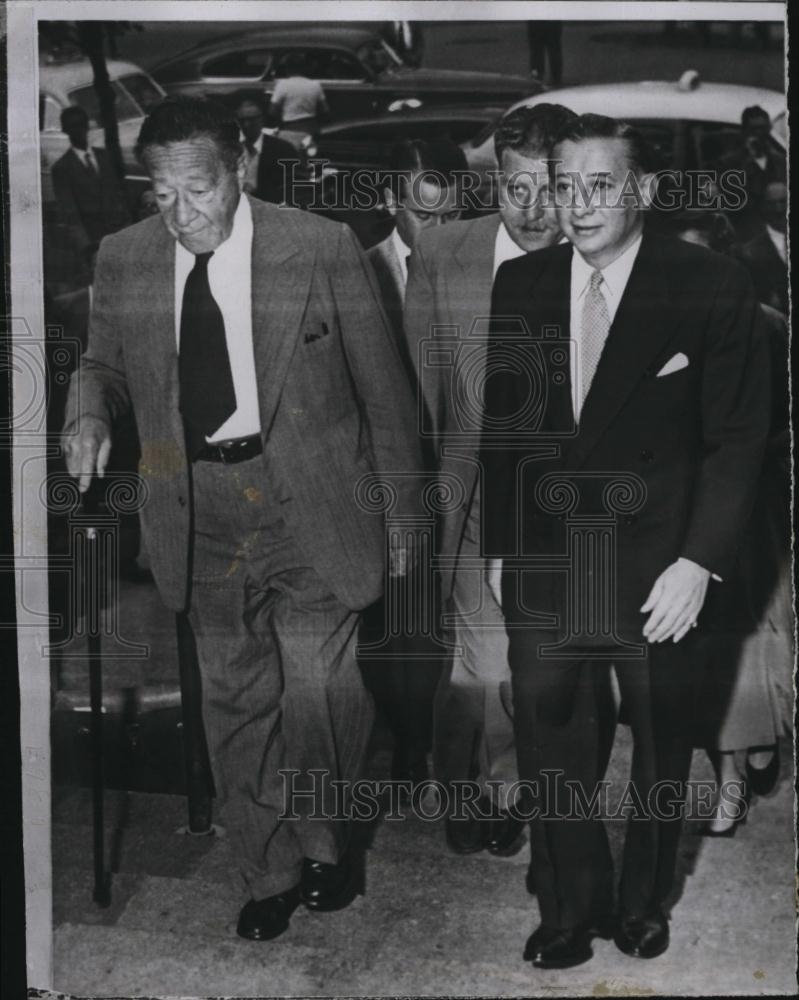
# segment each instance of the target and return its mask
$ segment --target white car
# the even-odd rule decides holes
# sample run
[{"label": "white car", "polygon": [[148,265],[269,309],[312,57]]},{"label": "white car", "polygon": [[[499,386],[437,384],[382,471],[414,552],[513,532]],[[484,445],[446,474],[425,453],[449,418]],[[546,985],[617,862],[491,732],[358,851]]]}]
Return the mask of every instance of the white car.
[{"label": "white car", "polygon": [[[90,145],[104,147],[104,135],[97,97],[93,84],[93,73],[88,59],[58,63],[42,63],[39,67],[39,98],[40,144],[43,202],[53,202],[51,175],[52,164],[68,149],[69,141],[60,126],[60,113],[70,105],[81,106],[90,118]],[[128,182],[135,186],[147,184],[133,152],[141,124],[149,109],[166,96],[165,91],[141,68],[130,62],[109,60],[107,64],[110,81],[116,97],[116,112],[120,141]]]},{"label": "white car", "polygon": [[[787,144],[785,95],[775,90],[731,84],[703,82],[696,71],[688,69],[678,81],[646,81],[572,87],[553,90],[517,102],[506,113],[522,107],[546,103],[561,104],[579,114],[594,113],[606,115],[634,124],[656,149],[664,168],[680,170],[699,170],[715,164],[721,155],[739,143],[741,114],[745,107],[760,105],[772,119],[771,140],[784,156]],[[494,151],[495,122],[463,146],[470,168],[480,172],[487,180],[489,172],[497,169]]]}]

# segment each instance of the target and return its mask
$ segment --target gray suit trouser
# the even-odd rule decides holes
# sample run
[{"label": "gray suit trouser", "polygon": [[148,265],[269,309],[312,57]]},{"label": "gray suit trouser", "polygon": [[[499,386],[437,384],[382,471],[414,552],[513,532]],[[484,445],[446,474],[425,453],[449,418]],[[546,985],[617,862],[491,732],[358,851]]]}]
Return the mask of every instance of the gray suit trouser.
[{"label": "gray suit trouser", "polygon": [[448,670],[442,676],[434,700],[434,769],[436,778],[444,783],[478,779],[483,793],[504,810],[515,803],[508,801],[508,793],[518,778],[512,711],[511,675],[508,659],[508,639],[502,612],[485,582],[484,561],[480,559],[479,515],[478,504],[473,501],[460,548],[460,560],[469,559],[471,568],[466,569],[462,563],[455,571],[451,607],[456,616],[454,640],[457,648]]},{"label": "gray suit trouser", "polygon": [[331,781],[351,782],[360,776],[373,720],[372,702],[363,685],[355,661],[358,615],[342,605],[302,555],[280,514],[280,505],[270,496],[261,456],[235,465],[197,461],[193,466],[193,545],[192,588],[189,616],[196,637],[202,685],[203,716],[222,824],[226,825],[250,895],[257,900],[284,891],[300,882],[303,857],[333,864],[340,860],[347,845],[346,803]]}]

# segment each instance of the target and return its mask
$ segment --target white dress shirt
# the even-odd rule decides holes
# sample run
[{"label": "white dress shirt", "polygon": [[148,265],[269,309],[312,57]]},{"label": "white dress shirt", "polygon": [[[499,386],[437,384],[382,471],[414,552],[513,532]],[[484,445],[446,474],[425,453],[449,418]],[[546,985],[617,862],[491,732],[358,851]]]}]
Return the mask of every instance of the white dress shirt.
[{"label": "white dress shirt", "polygon": [[261,132],[258,137],[252,144],[253,150],[252,153],[242,135],[241,140],[244,145],[247,161],[245,178],[246,190],[252,192],[257,190],[259,161],[262,150],[263,142],[263,132]]},{"label": "white dress shirt", "polygon": [[[604,268],[600,269],[603,279],[600,289],[607,306],[610,323],[612,325],[641,244],[640,236],[617,258]],[[579,353],[582,341],[582,319],[584,299],[589,287],[591,275],[597,269],[590,264],[574,248],[572,257],[570,303],[570,338]],[[582,396],[580,383],[582,367],[577,362],[579,358],[573,357],[572,362],[571,378],[572,398],[575,420],[579,420]]]},{"label": "white dress shirt", "polygon": [[403,287],[407,287],[408,275],[408,263],[407,259],[412,251],[402,239],[399,234],[396,225],[391,234],[391,238],[392,244],[397,256],[403,278]]},{"label": "white dress shirt", "polygon": [[495,241],[493,267],[493,276],[495,277],[500,266],[507,261],[524,255],[526,251],[515,243],[509,234],[504,224],[500,222]]},{"label": "white dress shirt", "polygon": [[94,170],[94,172],[99,174],[99,169],[97,161],[90,147],[85,150],[72,146],[70,146],[73,152],[81,162],[84,165]]},{"label": "white dress shirt", "polygon": [[768,235],[778,254],[783,262],[787,262],[786,234],[780,232],[767,224],[766,228]]},{"label": "white dress shirt", "polygon": [[[257,434],[261,430],[255,367],[252,326],[252,303],[251,290],[253,222],[248,199],[242,195],[238,203],[230,236],[215,251],[208,264],[208,275],[210,290],[222,313],[237,405],[236,410],[207,441],[216,442]],[[175,273],[175,335],[178,352],[183,295],[186,281],[195,263],[195,256],[176,242]]]}]

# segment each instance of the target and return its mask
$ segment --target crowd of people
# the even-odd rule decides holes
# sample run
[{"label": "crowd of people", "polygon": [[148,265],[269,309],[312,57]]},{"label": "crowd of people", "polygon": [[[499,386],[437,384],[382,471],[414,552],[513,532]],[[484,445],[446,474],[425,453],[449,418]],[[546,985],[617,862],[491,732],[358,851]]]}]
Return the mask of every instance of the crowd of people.
[{"label": "crowd of people", "polygon": [[[248,95],[234,109],[189,98],[165,99],[144,121],[137,149],[152,186],[137,225],[102,150],[88,148],[85,114],[69,108],[61,122],[72,145],[53,171],[58,206],[91,273],[86,346],[65,407],[63,443],[67,467],[84,492],[107,465],[120,421],[135,416],[149,498],[140,518],[152,575],[167,607],[187,612],[197,640],[206,733],[217,796],[250,897],[238,917],[239,936],[264,941],[284,933],[297,906],[329,912],[349,905],[363,886],[360,858],[334,785],[352,790],[362,775],[376,707],[394,740],[391,776],[411,803],[420,787],[439,792],[448,850],[510,856],[530,845],[527,889],[539,900],[540,920],[523,955],[537,968],[566,968],[589,960],[593,937],[612,937],[622,953],[648,959],[669,947],[668,917],[692,751],[706,749],[718,770],[718,793],[702,832],[730,837],[745,818],[751,794],[769,794],[779,778],[779,742],[792,720],[787,347],[786,174],[763,141],[769,117],[756,107],[744,112],[740,146],[718,166],[745,176],[745,205],[656,216],[651,208],[658,179],[645,141],[626,123],[550,104],[518,109],[501,120],[494,139],[500,176],[498,211],[464,218],[459,192],[467,161],[450,140],[406,140],[393,150],[384,196],[392,231],[373,247],[361,248],[349,227],[291,207],[278,163],[301,155],[263,128],[266,109]],[[602,818],[575,809],[574,786],[588,799],[605,774],[617,724],[633,732],[631,779],[647,809],[628,823],[618,887]],[[319,121],[320,97],[290,85],[297,67],[287,67],[286,85],[271,98],[286,120]],[[542,788],[553,771],[563,776],[545,813]],[[285,770],[295,775],[287,808]],[[603,533],[587,543],[586,524]]]}]

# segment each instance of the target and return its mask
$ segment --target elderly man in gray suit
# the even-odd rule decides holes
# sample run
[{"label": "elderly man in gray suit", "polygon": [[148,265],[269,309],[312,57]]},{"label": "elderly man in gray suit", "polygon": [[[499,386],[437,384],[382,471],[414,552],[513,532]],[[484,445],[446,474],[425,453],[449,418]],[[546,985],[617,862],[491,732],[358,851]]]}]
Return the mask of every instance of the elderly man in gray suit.
[{"label": "elderly man in gray suit", "polygon": [[372,722],[372,702],[363,688],[354,658],[359,610],[381,593],[387,556],[393,574],[404,573],[409,553],[386,545],[383,515],[371,512],[369,495],[358,501],[358,483],[368,474],[398,473],[394,510],[401,515],[416,510],[407,482],[420,464],[411,389],[385,320],[370,271],[350,229],[303,213],[256,202],[242,193],[246,164],[236,121],[222,105],[177,97],[156,107],[142,126],[138,150],[151,178],[160,214],[103,241],[99,256],[88,347],[72,386],[64,438],[68,467],[83,491],[105,469],[114,421],[132,406],[142,442],[141,472],[149,494],[141,519],[155,579],[167,606],[188,613],[198,644],[205,724],[216,788],[251,898],[240,911],[238,934],[261,941],[282,934],[300,901],[312,910],[337,910],[351,902],[360,887],[342,802],[332,781],[353,782],[359,775]]},{"label": "elderly man in gray suit", "polygon": [[[556,131],[573,113],[558,105],[544,104],[514,111],[501,121],[494,137],[499,167],[499,212],[421,234],[411,261],[404,318],[411,353],[416,362],[434,437],[440,447],[440,471],[445,482],[455,477],[462,483],[463,503],[443,516],[440,554],[444,557],[441,575],[444,606],[456,616],[454,639],[458,650],[437,691],[434,714],[434,765],[437,777],[450,789],[451,806],[445,827],[448,845],[455,853],[466,854],[485,849],[500,857],[516,853],[524,844],[523,823],[512,816],[508,794],[517,778],[508,659],[508,642],[500,608],[486,584],[479,565],[481,522],[476,458],[481,424],[481,403],[469,388],[482,382],[487,325],[478,323],[489,316],[493,278],[503,261],[556,244],[562,237],[551,198],[547,204],[548,181],[547,160]],[[455,367],[426,364],[425,341],[432,343],[434,327],[443,327],[463,345]],[[458,783],[479,777],[482,799],[470,808],[455,807],[453,793]],[[475,412],[463,412],[473,399]]]}]

